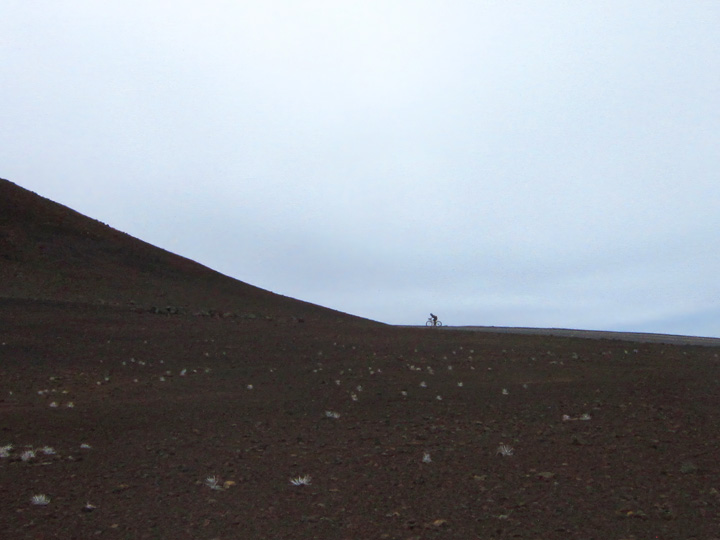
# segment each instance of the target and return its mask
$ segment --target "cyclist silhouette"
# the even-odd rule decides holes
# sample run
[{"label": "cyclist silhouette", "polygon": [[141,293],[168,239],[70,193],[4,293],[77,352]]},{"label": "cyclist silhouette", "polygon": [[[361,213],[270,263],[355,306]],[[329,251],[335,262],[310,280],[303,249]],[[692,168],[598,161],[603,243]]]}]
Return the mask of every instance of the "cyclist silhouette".
[{"label": "cyclist silhouette", "polygon": [[437,325],[437,323],[438,317],[435,315],[431,313],[430,312],[430,317],[431,317],[433,321],[433,325]]}]

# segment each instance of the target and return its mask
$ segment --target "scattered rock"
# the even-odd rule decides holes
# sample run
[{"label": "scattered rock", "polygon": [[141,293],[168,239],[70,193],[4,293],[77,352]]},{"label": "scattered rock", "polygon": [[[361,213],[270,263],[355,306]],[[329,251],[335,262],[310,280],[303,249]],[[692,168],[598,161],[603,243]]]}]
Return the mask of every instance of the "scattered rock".
[{"label": "scattered rock", "polygon": [[571,439],[571,444],[576,445],[582,446],[586,446],[590,445],[590,443],[579,435],[573,435]]},{"label": "scattered rock", "polygon": [[184,313],[184,310],[180,307],[168,305],[164,307],[153,306],[148,310],[150,313],[168,315],[178,315]]}]

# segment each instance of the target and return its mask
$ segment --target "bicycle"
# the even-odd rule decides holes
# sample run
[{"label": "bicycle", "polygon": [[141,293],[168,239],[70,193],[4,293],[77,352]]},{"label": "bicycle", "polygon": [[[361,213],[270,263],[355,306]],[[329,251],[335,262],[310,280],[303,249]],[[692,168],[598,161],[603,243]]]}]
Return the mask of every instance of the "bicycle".
[{"label": "bicycle", "polygon": [[439,320],[435,320],[431,317],[426,321],[425,326],[430,327],[440,327],[444,324]]}]

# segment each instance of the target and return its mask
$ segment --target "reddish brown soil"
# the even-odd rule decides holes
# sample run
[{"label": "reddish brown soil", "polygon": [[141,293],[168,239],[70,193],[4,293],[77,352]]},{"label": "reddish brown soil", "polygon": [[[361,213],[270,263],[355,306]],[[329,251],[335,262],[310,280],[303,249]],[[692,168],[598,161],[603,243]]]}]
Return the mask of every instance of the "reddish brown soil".
[{"label": "reddish brown soil", "polygon": [[[154,252],[113,231],[125,245],[107,262],[113,237],[99,224],[87,265],[103,269],[94,274],[71,256],[78,240],[76,228],[42,237],[54,254],[36,254],[44,213],[37,209],[28,220],[6,219],[0,196],[0,321],[0,446],[14,445],[0,461],[0,538],[17,539],[384,539],[720,539],[719,416],[720,348],[570,337],[390,327],[276,296],[215,274],[169,254],[157,255],[156,264],[138,271],[142,279],[127,281],[127,268],[141,266]],[[163,294],[183,310],[177,315],[150,313]],[[309,486],[291,486],[290,478],[311,475]],[[48,505],[31,505],[32,496],[48,495]],[[497,454],[501,443],[513,447],[513,456]],[[219,490],[205,484],[209,475],[219,477]],[[22,461],[22,451],[36,449],[36,457]],[[47,283],[55,268],[60,287]],[[38,200],[15,190],[27,198],[22,208]],[[169,278],[166,264],[177,264]]]}]

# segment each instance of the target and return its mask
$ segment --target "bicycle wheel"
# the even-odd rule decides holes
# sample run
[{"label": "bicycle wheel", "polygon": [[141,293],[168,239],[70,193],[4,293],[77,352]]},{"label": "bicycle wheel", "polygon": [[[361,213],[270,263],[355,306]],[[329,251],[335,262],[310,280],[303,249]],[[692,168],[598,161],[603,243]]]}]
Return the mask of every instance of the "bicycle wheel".
[{"label": "bicycle wheel", "polygon": [[428,319],[425,324],[427,327],[431,327],[434,326],[432,319]]},{"label": "bicycle wheel", "polygon": [[438,320],[436,323],[437,328],[438,327],[440,327],[444,324],[442,322]]}]

